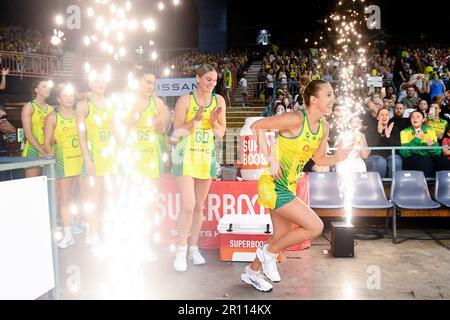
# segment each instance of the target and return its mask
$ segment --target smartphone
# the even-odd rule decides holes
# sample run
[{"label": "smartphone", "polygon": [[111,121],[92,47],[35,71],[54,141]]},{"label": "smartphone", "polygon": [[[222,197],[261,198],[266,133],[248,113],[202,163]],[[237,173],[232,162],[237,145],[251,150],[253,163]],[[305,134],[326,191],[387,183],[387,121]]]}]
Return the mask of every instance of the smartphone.
[{"label": "smartphone", "polygon": [[435,107],[433,106],[431,106],[429,110],[429,118],[433,120],[434,120],[435,116]]}]

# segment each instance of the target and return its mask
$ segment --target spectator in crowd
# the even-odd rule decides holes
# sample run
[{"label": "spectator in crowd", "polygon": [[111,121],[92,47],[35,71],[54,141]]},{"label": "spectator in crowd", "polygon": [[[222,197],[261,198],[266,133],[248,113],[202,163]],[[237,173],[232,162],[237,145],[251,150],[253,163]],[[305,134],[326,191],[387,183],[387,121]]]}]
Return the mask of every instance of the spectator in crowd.
[{"label": "spectator in crowd", "polygon": [[266,74],[265,85],[266,92],[265,94],[267,103],[270,103],[272,99],[274,88],[274,78],[273,73],[274,75],[274,71],[271,67],[271,69],[269,69],[267,76]]},{"label": "spectator in crowd", "polygon": [[434,72],[433,74],[432,72],[432,78],[429,83],[429,88],[430,100],[428,101],[432,102],[433,98],[437,95],[439,95],[443,96],[446,89],[444,82],[440,79],[438,73]]},{"label": "spectator in crowd", "polygon": [[286,112],[286,109],[284,105],[281,101],[275,101],[275,115],[280,115]]},{"label": "spectator in crowd", "polygon": [[377,126],[377,116],[380,109],[383,108],[383,102],[381,99],[377,98],[371,98],[367,103],[367,109],[368,107],[366,114],[362,117],[363,123],[363,125],[366,129],[366,133],[368,131],[374,131],[371,129]]},{"label": "spectator in crowd", "polygon": [[351,122],[351,126],[350,130],[340,133],[337,138],[335,144],[335,148],[341,145],[345,146],[345,143],[352,144],[354,145],[354,148],[347,159],[341,162],[339,162],[335,165],[336,171],[339,175],[347,174],[350,167],[353,172],[365,172],[367,171],[365,162],[363,161],[369,156],[370,152],[367,148],[367,144],[366,139],[364,134],[359,131],[361,127],[361,121],[358,117],[354,117],[350,120]]},{"label": "spectator in crowd", "polygon": [[411,86],[407,87],[406,92],[407,93],[406,97],[401,100],[400,102],[404,104],[406,109],[415,109],[418,107],[419,103],[420,102],[418,97],[416,96],[416,92],[414,86],[410,85]]},{"label": "spectator in crowd", "polygon": [[[414,150],[408,149],[406,150],[400,150],[400,153],[403,158],[403,170],[414,170],[423,171],[426,177],[433,177],[436,170],[441,170],[441,149]],[[402,146],[418,147],[421,146],[439,146],[435,132],[431,128],[424,124],[424,116],[422,112],[418,110],[412,112],[410,116],[411,126],[400,132]]]},{"label": "spectator in crowd", "polygon": [[225,67],[223,74],[223,95],[225,99],[226,105],[229,106],[231,105],[230,94],[232,87],[232,73],[231,73],[229,64],[226,64]]},{"label": "spectator in crowd", "polygon": [[[366,131],[367,143],[369,147],[391,147],[400,145],[399,133],[399,129],[396,127],[394,122],[389,123],[389,111],[382,107],[377,114],[377,127],[371,127]],[[373,150],[366,160],[367,167],[368,171],[374,171],[379,173],[382,179],[386,177],[386,171],[388,171],[388,176],[391,177],[392,165],[392,154],[390,150]],[[400,156],[396,154],[394,161],[396,170],[401,170],[402,166],[402,160]],[[399,108],[403,105],[400,104]]]},{"label": "spectator in crowd", "polygon": [[394,87],[390,85],[386,87],[386,93],[384,97],[383,98],[390,100],[394,100],[395,103],[396,97],[394,90]]},{"label": "spectator in crowd", "polygon": [[444,135],[445,129],[449,126],[447,121],[446,121],[440,117],[440,115],[441,109],[439,104],[432,104],[430,107],[429,117],[428,118],[427,125],[434,130],[437,136],[438,141],[441,141]]},{"label": "spectator in crowd", "polygon": [[425,119],[423,120],[427,122],[428,116],[429,107],[428,104],[426,100],[421,100],[419,103],[418,107],[417,109],[421,111],[423,114]]},{"label": "spectator in crowd", "polygon": [[411,125],[409,118],[408,118],[404,116],[405,110],[405,106],[401,103],[396,103],[394,107],[394,112],[393,117],[390,118],[388,125],[389,125],[393,122],[395,127],[397,127],[398,131],[398,139],[400,142],[400,131]]},{"label": "spectator in crowd", "polygon": [[241,90],[242,102],[242,106],[245,107],[246,107],[246,102],[248,94],[248,83],[246,77],[248,72],[244,71],[242,77],[239,82],[240,90]]},{"label": "spectator in crowd", "polygon": [[402,83],[407,81],[407,75],[404,67],[404,63],[402,58],[398,57],[397,58],[394,65],[393,74],[393,81],[396,88],[398,92],[400,90],[400,86]]}]

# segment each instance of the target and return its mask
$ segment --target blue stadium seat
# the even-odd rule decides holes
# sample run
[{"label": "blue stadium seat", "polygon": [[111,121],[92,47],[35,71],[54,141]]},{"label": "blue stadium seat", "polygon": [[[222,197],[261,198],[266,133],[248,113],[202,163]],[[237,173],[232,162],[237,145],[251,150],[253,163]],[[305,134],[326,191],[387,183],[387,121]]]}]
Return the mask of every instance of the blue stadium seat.
[{"label": "blue stadium seat", "polygon": [[391,189],[391,201],[400,208],[407,209],[430,209],[439,208],[440,204],[432,200],[429,192],[427,183],[423,171],[395,171]]},{"label": "blue stadium seat", "polygon": [[343,208],[344,204],[343,202],[343,198],[339,189],[338,178],[336,172],[325,172],[321,173],[315,172],[311,172],[307,174],[309,178],[310,198],[310,207],[313,208],[330,209],[334,209]]},{"label": "blue stadium seat", "polygon": [[366,172],[364,173],[355,173],[353,176],[354,187],[354,191],[352,199],[352,205],[354,208],[371,209],[375,209],[392,208],[393,205],[386,197],[380,175],[378,172]]},{"label": "blue stadium seat", "polygon": [[436,177],[435,190],[434,199],[443,205],[450,207],[450,171],[437,171],[436,173]]}]

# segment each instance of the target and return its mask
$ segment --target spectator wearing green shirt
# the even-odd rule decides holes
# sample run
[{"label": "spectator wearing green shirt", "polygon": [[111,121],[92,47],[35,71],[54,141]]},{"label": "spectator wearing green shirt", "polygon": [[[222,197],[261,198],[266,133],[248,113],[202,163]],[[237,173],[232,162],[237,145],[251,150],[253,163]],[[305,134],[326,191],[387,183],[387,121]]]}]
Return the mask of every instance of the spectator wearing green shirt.
[{"label": "spectator wearing green shirt", "polygon": [[[403,170],[414,170],[423,171],[426,177],[434,177],[435,171],[444,170],[442,153],[440,149],[436,149],[414,150],[408,149],[406,150],[400,150],[400,153],[403,158]],[[423,123],[424,119],[423,113],[419,110],[415,110],[410,114],[411,126],[401,131],[400,136],[402,146],[418,147],[422,146],[424,147],[439,146],[436,135],[433,129]]]},{"label": "spectator wearing green shirt", "polygon": [[229,68],[229,66],[230,65],[226,64],[223,73],[223,95],[225,99],[227,107],[228,106],[230,106],[230,93],[232,86],[232,74]]}]

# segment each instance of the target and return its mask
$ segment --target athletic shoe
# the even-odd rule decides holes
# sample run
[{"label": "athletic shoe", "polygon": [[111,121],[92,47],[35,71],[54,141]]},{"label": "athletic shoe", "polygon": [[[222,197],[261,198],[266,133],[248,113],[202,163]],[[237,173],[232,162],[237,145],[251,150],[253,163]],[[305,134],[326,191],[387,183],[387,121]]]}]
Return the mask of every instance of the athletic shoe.
[{"label": "athletic shoe", "polygon": [[72,225],[71,227],[71,231],[73,235],[78,235],[82,233],[83,231],[83,230],[80,226],[76,225]]},{"label": "athletic shoe", "polygon": [[187,253],[187,248],[183,249],[179,249],[179,247],[176,252],[176,257],[173,263],[173,266],[176,271],[183,272],[187,270],[187,263],[186,259]]},{"label": "athletic shoe", "polygon": [[193,261],[193,264],[196,265],[201,265],[206,263],[206,261],[204,257],[201,254],[198,248],[195,249],[189,248],[189,253],[188,258]]},{"label": "athletic shoe", "polygon": [[58,247],[61,249],[64,249],[74,244],[75,244],[75,240],[73,236],[66,236],[58,243]]},{"label": "athletic shoe", "polygon": [[254,271],[248,266],[247,266],[244,273],[241,274],[241,280],[245,283],[252,285],[256,289],[263,292],[270,292],[273,288],[273,286],[267,281],[264,278],[259,272]]},{"label": "athletic shoe", "polygon": [[268,245],[269,244],[265,244],[261,249],[261,247],[257,248],[256,254],[259,261],[261,262],[263,271],[266,277],[273,282],[280,282],[281,278],[278,272],[277,267],[277,256],[279,255],[276,255],[267,251]]}]

